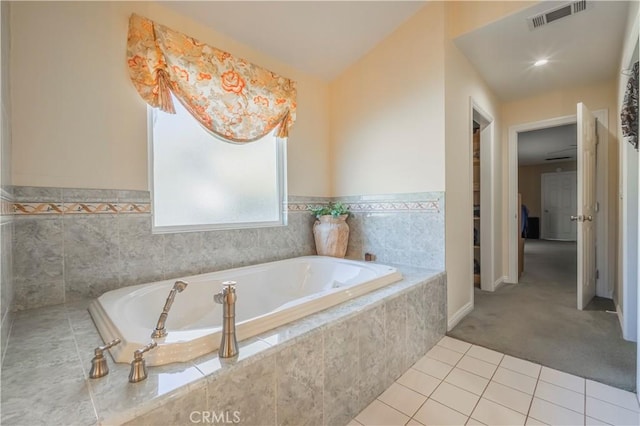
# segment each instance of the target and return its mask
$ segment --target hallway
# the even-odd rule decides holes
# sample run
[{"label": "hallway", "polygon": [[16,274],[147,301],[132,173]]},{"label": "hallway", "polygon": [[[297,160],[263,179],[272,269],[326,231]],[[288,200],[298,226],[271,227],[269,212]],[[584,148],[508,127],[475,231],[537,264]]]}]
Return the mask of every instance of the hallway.
[{"label": "hallway", "polygon": [[536,240],[527,240],[525,247],[525,270],[518,285],[506,284],[494,293],[485,292],[475,289],[475,309],[457,325],[448,335],[472,343],[483,346],[547,366],[627,390],[635,391],[636,364],[636,344],[623,340],[617,315],[603,311],[614,307],[607,299],[595,298],[584,312],[576,309],[576,243]]}]

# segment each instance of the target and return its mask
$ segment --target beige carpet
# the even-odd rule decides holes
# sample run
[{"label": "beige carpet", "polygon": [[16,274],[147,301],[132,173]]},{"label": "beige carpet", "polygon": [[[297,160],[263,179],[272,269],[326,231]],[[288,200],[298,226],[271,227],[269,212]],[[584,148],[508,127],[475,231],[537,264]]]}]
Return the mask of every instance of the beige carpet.
[{"label": "beige carpet", "polygon": [[475,290],[475,309],[448,334],[453,337],[574,374],[635,392],[636,364],[636,344],[623,340],[617,316],[604,310],[613,308],[613,303],[607,299],[596,298],[583,312],[576,309],[576,243],[571,243],[536,240],[527,240],[525,247],[525,271],[518,285],[507,284],[494,293]]}]

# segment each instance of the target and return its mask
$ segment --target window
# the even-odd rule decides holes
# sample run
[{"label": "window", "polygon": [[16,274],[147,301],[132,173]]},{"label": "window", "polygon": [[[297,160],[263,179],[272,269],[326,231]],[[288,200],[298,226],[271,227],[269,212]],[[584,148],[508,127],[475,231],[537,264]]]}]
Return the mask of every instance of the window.
[{"label": "window", "polygon": [[223,141],[201,126],[174,97],[176,114],[168,114],[150,107],[149,116],[151,189],[152,196],[154,232],[158,233],[233,228],[275,226],[286,224],[286,215],[283,208],[286,195],[286,140],[275,137],[274,132],[255,142],[242,144],[234,144]]}]

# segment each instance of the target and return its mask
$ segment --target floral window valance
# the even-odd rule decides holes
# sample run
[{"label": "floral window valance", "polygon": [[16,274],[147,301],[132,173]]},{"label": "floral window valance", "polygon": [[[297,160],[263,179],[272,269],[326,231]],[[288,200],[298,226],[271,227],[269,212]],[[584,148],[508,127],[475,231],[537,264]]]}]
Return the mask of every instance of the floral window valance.
[{"label": "floral window valance", "polygon": [[171,92],[201,124],[224,139],[234,142],[250,142],[261,138],[277,127],[277,137],[287,137],[296,116],[296,85],[293,81],[220,50],[140,16],[134,14],[130,17],[128,39],[128,66],[131,79],[142,98],[150,105],[174,114]]}]

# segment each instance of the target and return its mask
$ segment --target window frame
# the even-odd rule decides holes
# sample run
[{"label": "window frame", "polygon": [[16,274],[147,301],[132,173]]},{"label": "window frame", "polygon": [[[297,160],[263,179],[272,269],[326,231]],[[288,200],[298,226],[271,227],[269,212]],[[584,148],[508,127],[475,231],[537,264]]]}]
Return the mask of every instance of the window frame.
[{"label": "window frame", "polygon": [[[154,152],[153,133],[154,108],[147,105],[147,146],[148,172],[152,226],[152,234],[161,234],[210,231],[221,230],[266,228],[271,227],[282,227],[287,226],[288,221],[287,202],[287,139],[283,138],[275,137],[276,147],[276,163],[277,185],[276,192],[279,200],[278,219],[273,221],[225,223],[211,223],[188,225],[176,225],[160,226],[156,224],[156,211],[154,197],[155,184],[154,179]],[[213,133],[209,132],[212,138],[215,138],[224,143],[229,143]]]}]

